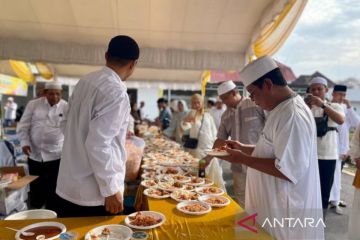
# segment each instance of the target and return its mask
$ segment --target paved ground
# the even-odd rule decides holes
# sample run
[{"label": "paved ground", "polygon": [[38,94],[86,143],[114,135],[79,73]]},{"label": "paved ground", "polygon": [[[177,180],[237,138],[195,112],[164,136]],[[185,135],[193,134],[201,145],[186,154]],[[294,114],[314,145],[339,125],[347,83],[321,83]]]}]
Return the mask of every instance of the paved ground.
[{"label": "paved ground", "polygon": [[[352,183],[354,177],[350,175],[343,172],[342,175],[342,182],[341,199],[345,201],[349,205],[345,208],[343,208],[344,212],[344,215],[337,215],[331,208],[328,212],[325,223],[326,224],[325,235],[325,240],[338,240],[347,239],[348,222],[349,218],[349,213],[351,210],[351,206],[353,199],[354,189]],[[222,164],[223,168],[223,176],[225,181],[227,182],[226,187],[229,195],[233,197],[233,193],[232,184],[233,184],[231,171],[230,168],[230,164],[224,161]]]}]

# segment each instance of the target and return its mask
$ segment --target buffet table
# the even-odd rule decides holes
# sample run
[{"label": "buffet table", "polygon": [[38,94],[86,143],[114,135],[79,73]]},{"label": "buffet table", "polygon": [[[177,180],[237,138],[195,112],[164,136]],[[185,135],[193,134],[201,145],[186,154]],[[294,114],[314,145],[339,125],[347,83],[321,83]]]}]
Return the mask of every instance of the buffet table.
[{"label": "buffet table", "polygon": [[[177,202],[173,199],[169,198],[163,199],[157,199],[148,197],[143,194],[145,187],[140,185],[137,192],[135,207],[138,211],[145,210],[160,212],[166,217],[166,221],[159,227],[146,231],[149,235],[148,239],[165,240],[187,239],[192,240],[205,240],[214,239],[218,240],[245,239],[273,239],[267,233],[262,230],[260,226],[256,226],[257,233],[250,231],[237,223],[248,216],[239,205],[225,193],[224,196],[230,200],[230,204],[226,206],[218,208],[214,208],[209,212],[203,215],[188,215],[176,209]],[[54,221],[62,223],[67,227],[67,231],[78,233],[78,239],[84,239],[85,234],[92,229],[99,226],[110,224],[120,224],[125,225],[124,220],[126,216],[116,216],[114,217],[96,217],[74,218],[63,218],[44,220],[32,220],[0,221],[0,240],[14,239],[15,232],[4,227],[10,227],[20,229],[30,224],[39,222],[50,221]],[[196,160],[187,155],[177,146],[164,139],[159,138],[148,141],[144,164],[152,164],[156,160],[157,164],[168,164],[174,163],[182,165],[187,164],[192,167],[197,163]],[[251,219],[243,224],[252,226]],[[132,231],[144,231],[134,229]]]}]

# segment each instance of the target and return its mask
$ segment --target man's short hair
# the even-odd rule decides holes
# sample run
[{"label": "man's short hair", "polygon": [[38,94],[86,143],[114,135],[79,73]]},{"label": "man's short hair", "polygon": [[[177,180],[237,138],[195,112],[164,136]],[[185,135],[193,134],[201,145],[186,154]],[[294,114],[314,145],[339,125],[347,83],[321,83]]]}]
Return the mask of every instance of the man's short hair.
[{"label": "man's short hair", "polygon": [[129,64],[130,62],[135,61],[139,58],[140,50],[138,45],[135,40],[128,36],[123,35],[119,35],[112,38],[109,43],[107,53],[107,61],[114,63],[120,66],[125,66]]},{"label": "man's short hair", "polygon": [[158,104],[162,103],[166,103],[166,102],[165,98],[159,98],[157,101]]},{"label": "man's short hair", "polygon": [[264,83],[265,79],[270,79],[274,85],[281,86],[286,86],[287,84],[287,83],[282,74],[279,68],[276,68],[271,71],[267,73],[252,83],[254,85],[261,89]]}]

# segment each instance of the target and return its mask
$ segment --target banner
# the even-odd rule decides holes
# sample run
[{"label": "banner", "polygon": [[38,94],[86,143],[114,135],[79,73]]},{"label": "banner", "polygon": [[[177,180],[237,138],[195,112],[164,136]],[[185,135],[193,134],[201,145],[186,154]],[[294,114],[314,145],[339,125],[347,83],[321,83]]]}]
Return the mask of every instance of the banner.
[{"label": "banner", "polygon": [[12,95],[19,96],[27,96],[28,91],[28,87],[27,83],[23,80],[19,78],[14,77],[2,74],[0,74],[0,94]]}]

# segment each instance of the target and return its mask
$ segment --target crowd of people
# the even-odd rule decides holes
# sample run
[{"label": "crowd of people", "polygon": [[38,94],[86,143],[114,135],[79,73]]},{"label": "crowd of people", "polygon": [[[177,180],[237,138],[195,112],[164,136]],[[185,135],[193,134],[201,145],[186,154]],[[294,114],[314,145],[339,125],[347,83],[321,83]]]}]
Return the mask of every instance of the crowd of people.
[{"label": "crowd of people", "polygon": [[[221,158],[231,163],[235,199],[249,214],[256,213],[260,223],[269,218],[307,218],[320,219],[325,218],[329,205],[340,215],[345,204],[340,197],[342,162],[351,156],[360,170],[359,120],[346,97],[346,86],[338,85],[334,87],[331,100],[327,100],[328,84],[325,78],[317,77],[310,81],[308,93],[304,98],[295,93],[287,84],[277,64],[272,58],[265,56],[251,62],[241,71],[240,75],[249,97],[242,96],[232,80],[218,85],[217,98],[206,103],[204,97],[199,94],[191,95],[190,110],[184,100],[173,100],[169,102],[162,97],[157,100],[159,115],[153,123],[160,127],[164,135],[179,143],[196,158],[205,159],[207,164],[218,160],[208,155],[208,151],[215,148],[224,147],[229,155]],[[113,215],[123,212],[123,198],[126,155],[125,150],[125,137],[136,133],[136,125],[146,119],[144,109],[145,103],[141,101],[139,109],[136,103],[130,103],[124,81],[130,77],[136,66],[140,51],[136,41],[127,36],[116,36],[110,40],[105,56],[106,66],[100,70],[86,75],[78,82],[68,103],[61,99],[61,85],[55,82],[46,83],[44,96],[29,102],[17,128],[23,151],[28,156],[30,173],[40,177],[30,185],[30,205],[35,208],[45,207],[56,211],[60,217]],[[276,239],[324,239],[324,225],[314,228],[264,227]],[[349,235],[359,236],[359,230],[354,223],[360,216],[360,175],[358,170],[354,184],[356,188],[353,211],[349,227]],[[6,106],[11,113],[6,116],[6,124],[12,124],[15,107],[10,98]],[[349,149],[349,130],[358,126]]]},{"label": "crowd of people", "polygon": [[[243,83],[250,94],[250,98],[242,97],[233,81],[224,82],[218,86],[218,99],[208,101],[208,109],[204,110],[202,97],[196,94],[191,97],[191,112],[181,114],[182,121],[177,117],[170,121],[171,128],[164,131],[165,135],[183,144],[185,148],[196,157],[206,159],[208,163],[213,160],[213,156],[207,156],[205,151],[227,145],[230,156],[223,158],[231,163],[235,200],[249,213],[256,212],[262,221],[269,216],[280,218],[286,216],[320,219],[325,217],[330,206],[338,214],[342,214],[346,203],[340,199],[341,181],[341,173],[344,162],[349,158],[349,131],[359,125],[359,119],[346,98],[346,85],[335,85],[330,100],[325,97],[329,90],[327,80],[321,77],[315,77],[310,81],[307,93],[303,99],[289,88],[275,62],[270,57],[263,57],[246,66],[241,73]],[[265,229],[280,239],[302,238],[319,239],[324,238],[323,227],[315,229]],[[197,140],[196,149],[188,148],[186,142],[189,138]],[[186,129],[191,129],[191,135],[187,136]],[[207,125],[202,121],[208,117]],[[355,162],[358,157],[354,156]]]}]

